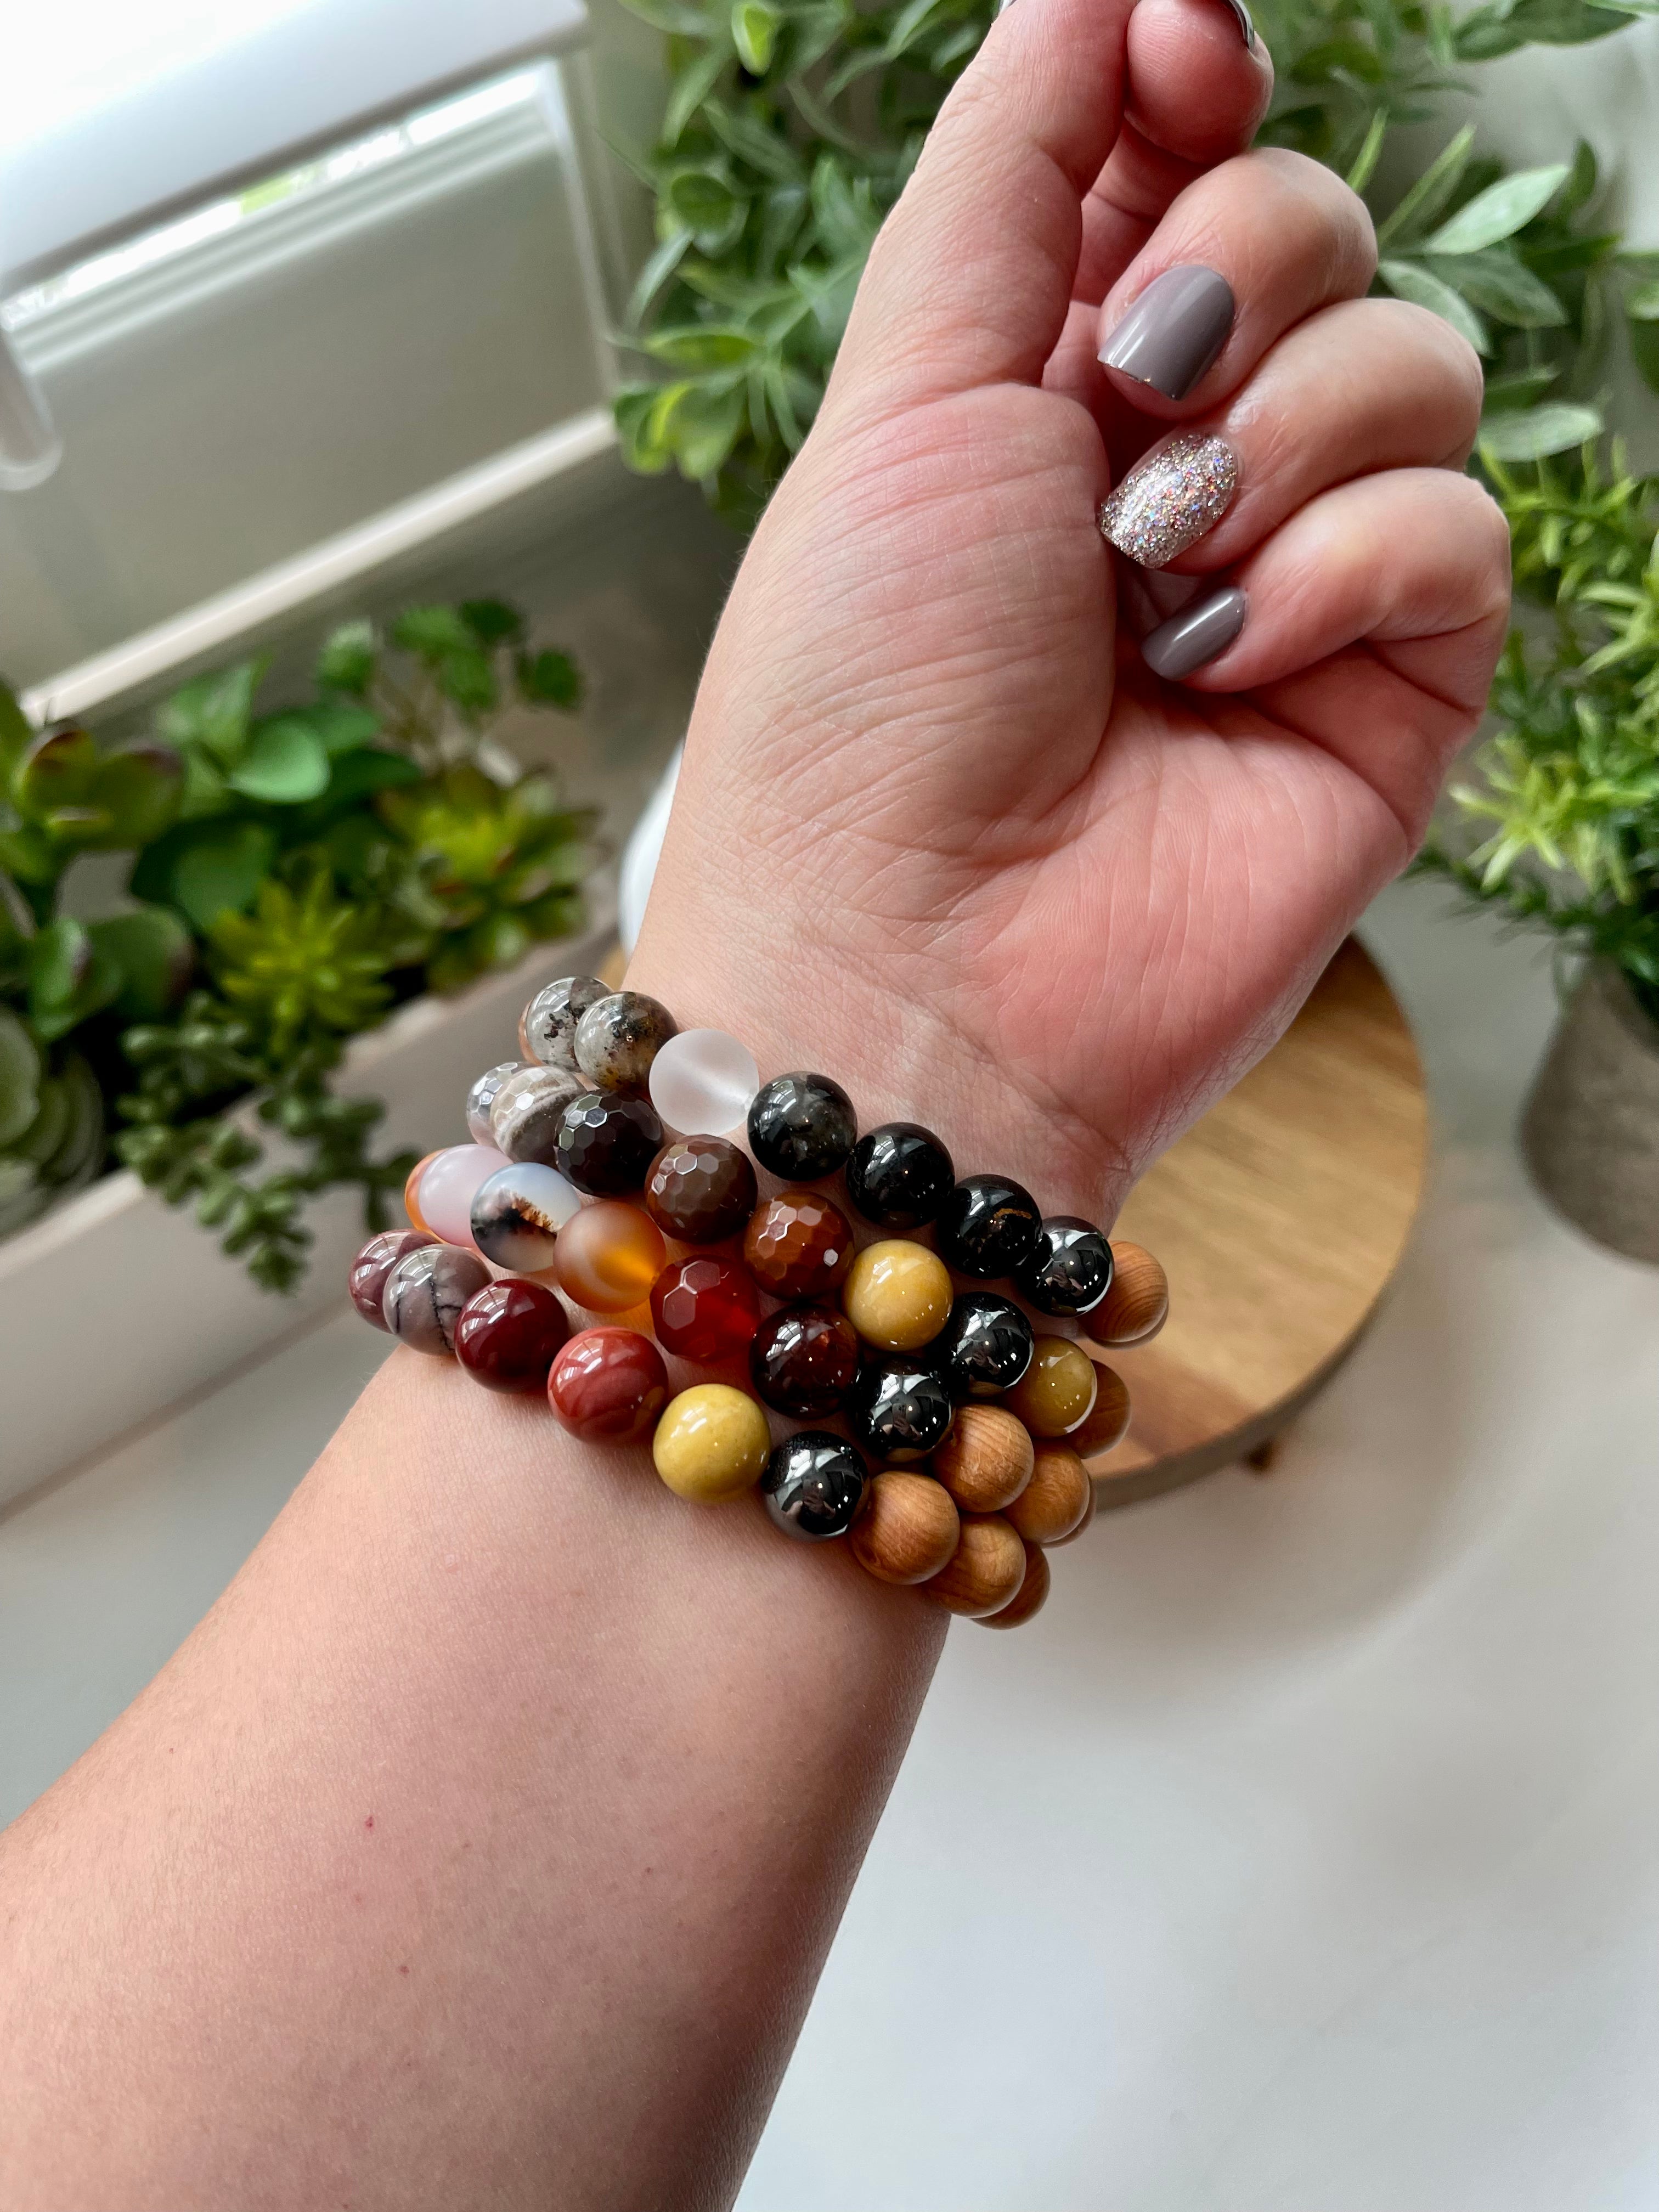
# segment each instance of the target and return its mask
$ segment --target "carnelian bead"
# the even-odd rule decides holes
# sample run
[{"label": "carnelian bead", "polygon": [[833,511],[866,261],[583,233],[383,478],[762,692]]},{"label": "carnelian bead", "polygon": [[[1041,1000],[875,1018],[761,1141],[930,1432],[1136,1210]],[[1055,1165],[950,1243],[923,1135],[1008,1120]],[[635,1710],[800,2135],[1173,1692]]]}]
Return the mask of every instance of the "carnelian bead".
[{"label": "carnelian bead", "polygon": [[657,1337],[666,1351],[698,1364],[713,1364],[745,1354],[760,1322],[759,1300],[751,1281],[734,1261],[697,1254],[664,1269],[651,1289],[651,1306]]},{"label": "carnelian bead", "polygon": [[507,1277],[488,1284],[467,1300],[454,1327],[454,1349],[459,1364],[481,1384],[500,1392],[539,1392],[546,1387],[552,1360],[569,1335],[569,1321],[563,1306],[551,1291],[533,1281]]},{"label": "carnelian bead", "polygon": [[668,1399],[667,1373],[659,1352],[648,1338],[632,1329],[611,1325],[591,1328],[571,1338],[554,1358],[548,1382],[549,1403],[562,1426],[584,1442],[622,1446],[641,1442],[652,1433]]},{"label": "carnelian bead", "polygon": [[591,1311],[619,1313],[641,1304],[665,1262],[667,1252],[659,1230],[639,1208],[620,1201],[604,1200],[581,1208],[559,1229],[551,1267],[559,1285],[575,1304]]},{"label": "carnelian bead", "polygon": [[1038,1337],[1030,1364],[1021,1382],[1006,1395],[1001,1403],[1019,1418],[1034,1437],[1040,1439],[1065,1436],[1084,1422],[1093,1407],[1097,1392],[1095,1364],[1073,1340],[1055,1337]]},{"label": "carnelian bead", "polygon": [[847,1276],[853,1259],[853,1233],[847,1218],[833,1202],[812,1189],[789,1188],[763,1202],[751,1216],[744,1237],[743,1257],[756,1281],[772,1296],[793,1300],[823,1297]]}]

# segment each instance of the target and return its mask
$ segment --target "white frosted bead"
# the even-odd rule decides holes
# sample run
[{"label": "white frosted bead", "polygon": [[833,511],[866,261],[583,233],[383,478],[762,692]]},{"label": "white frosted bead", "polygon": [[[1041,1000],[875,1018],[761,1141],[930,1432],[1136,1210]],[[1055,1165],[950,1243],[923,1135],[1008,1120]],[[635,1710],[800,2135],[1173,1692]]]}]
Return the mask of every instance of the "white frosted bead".
[{"label": "white frosted bead", "polygon": [[759,1071],[751,1053],[736,1038],[712,1028],[679,1031],[659,1047],[651,1066],[648,1085],[652,1103],[663,1121],[675,1130],[686,1134],[722,1134],[742,1125],[759,1085]]},{"label": "white frosted bead", "polygon": [[467,1095],[465,1115],[467,1128],[475,1143],[489,1144],[491,1140],[490,1111],[496,1095],[507,1079],[519,1072],[520,1062],[508,1060],[491,1068],[477,1079]]},{"label": "white frosted bead", "polygon": [[435,1155],[424,1170],[413,1196],[416,1206],[430,1232],[447,1243],[475,1249],[469,1221],[472,1200],[483,1182],[508,1164],[506,1156],[492,1146],[471,1144],[450,1147]]}]

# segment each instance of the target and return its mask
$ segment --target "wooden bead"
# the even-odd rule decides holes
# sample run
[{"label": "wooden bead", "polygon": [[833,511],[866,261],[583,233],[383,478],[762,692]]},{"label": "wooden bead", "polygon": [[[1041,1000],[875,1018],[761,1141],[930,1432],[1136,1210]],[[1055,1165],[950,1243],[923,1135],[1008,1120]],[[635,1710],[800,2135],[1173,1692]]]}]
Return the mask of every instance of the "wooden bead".
[{"label": "wooden bead", "polygon": [[1006,1510],[1008,1519],[1028,1544],[1040,1546],[1060,1541],[1079,1527],[1088,1513],[1093,1493],[1091,1481],[1079,1455],[1066,1443],[1045,1443],[1036,1450],[1032,1474],[1024,1491]]},{"label": "wooden bead", "polygon": [[701,1503],[722,1502],[752,1486],[765,1469],[770,1451],[770,1436],[764,1413],[755,1400],[732,1386],[719,1383],[693,1386],[671,1401],[652,1439],[655,1468],[665,1484],[680,1496]]},{"label": "wooden bead", "polygon": [[1131,1416],[1130,1394],[1120,1374],[1103,1364],[1096,1362],[1097,1389],[1094,1405],[1081,1424],[1066,1435],[1065,1443],[1083,1459],[1094,1458],[1116,1447],[1128,1431]]},{"label": "wooden bead", "polygon": [[924,1582],[950,1564],[959,1541],[960,1522],[956,1505],[941,1484],[927,1475],[902,1468],[878,1473],[868,1485],[864,1510],[848,1534],[848,1545],[860,1565],[875,1578],[902,1586]]},{"label": "wooden bead", "polygon": [[1010,1522],[1000,1516],[963,1516],[957,1552],[945,1569],[923,1586],[927,1593],[952,1613],[977,1619],[998,1611],[1015,1599],[1026,1571],[1026,1548]]},{"label": "wooden bead", "polygon": [[1034,1437],[1050,1438],[1066,1435],[1086,1419],[1095,1403],[1097,1390],[1096,1365],[1073,1340],[1058,1337],[1038,1337],[1030,1367],[1020,1382],[1000,1401],[1024,1423]]},{"label": "wooden bead", "polygon": [[931,1462],[934,1474],[964,1512],[993,1513],[1001,1511],[1023,1493],[1032,1475],[1035,1449],[1030,1434],[1017,1416],[1000,1407],[969,1403],[959,1408],[951,1431],[935,1449]]},{"label": "wooden bead", "polygon": [[950,1315],[953,1293],[949,1272],[935,1253],[908,1239],[884,1239],[858,1253],[842,1289],[842,1307],[860,1335],[871,1344],[889,1351],[916,1351],[939,1335]]},{"label": "wooden bead", "polygon": [[1074,1542],[1090,1528],[1097,1514],[1099,1493],[1098,1486],[1091,1479],[1088,1498],[1083,1518],[1067,1535],[1056,1540],[1048,1548],[1057,1548]]},{"label": "wooden bead", "polygon": [[991,1628],[1014,1628],[1030,1620],[1042,1608],[1049,1594],[1051,1578],[1048,1564],[1041,1548],[1027,1542],[1025,1548],[1026,1571],[1019,1589],[1011,1603],[991,1615],[979,1617],[980,1625]]},{"label": "wooden bead", "polygon": [[1132,1242],[1113,1242],[1113,1281],[1103,1300],[1080,1320],[1084,1331],[1093,1341],[1109,1347],[1146,1342],[1160,1330],[1167,1317],[1169,1307],[1168,1282],[1163,1267],[1151,1253]]}]

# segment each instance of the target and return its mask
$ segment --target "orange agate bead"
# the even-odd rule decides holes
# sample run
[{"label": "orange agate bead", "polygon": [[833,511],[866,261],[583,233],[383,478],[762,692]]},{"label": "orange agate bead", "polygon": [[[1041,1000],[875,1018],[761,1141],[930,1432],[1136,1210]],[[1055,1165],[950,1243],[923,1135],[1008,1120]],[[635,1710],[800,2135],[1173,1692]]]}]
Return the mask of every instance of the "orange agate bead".
[{"label": "orange agate bead", "polygon": [[626,1311],[641,1305],[666,1261],[666,1249],[660,1231],[641,1210],[621,1200],[602,1200],[583,1206],[559,1229],[551,1271],[562,1290],[579,1306],[592,1311],[611,1314]]}]

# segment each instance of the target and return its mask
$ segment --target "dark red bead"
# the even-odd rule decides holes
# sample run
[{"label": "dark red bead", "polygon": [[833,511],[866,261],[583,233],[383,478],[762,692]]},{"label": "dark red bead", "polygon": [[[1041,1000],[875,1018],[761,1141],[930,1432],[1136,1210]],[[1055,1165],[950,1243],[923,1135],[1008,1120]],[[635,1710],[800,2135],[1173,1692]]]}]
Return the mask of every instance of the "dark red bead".
[{"label": "dark red bead", "polygon": [[851,1267],[854,1248],[852,1227],[839,1207],[817,1190],[793,1188],[764,1201],[754,1212],[744,1236],[744,1259],[762,1289],[780,1298],[800,1299],[823,1297],[844,1279]]},{"label": "dark red bead", "polygon": [[387,1329],[382,1303],[386,1281],[393,1267],[407,1254],[440,1241],[427,1232],[410,1231],[381,1232],[365,1243],[353,1261],[348,1277],[349,1293],[360,1315],[384,1331]]},{"label": "dark red bead", "polygon": [[860,1354],[857,1334],[845,1316],[827,1308],[794,1304],[770,1316],[762,1324],[750,1346],[750,1372],[757,1395],[773,1409],[806,1421],[823,1419],[841,1408],[858,1375]]},{"label": "dark red bead", "polygon": [[586,1329],[570,1339],[556,1357],[547,1384],[553,1413],[567,1430],[585,1442],[623,1446],[648,1438],[669,1399],[667,1373],[658,1347],[639,1332],[621,1326],[605,1325]]},{"label": "dark red bead", "polygon": [[712,1364],[741,1357],[747,1350],[760,1321],[759,1298],[744,1270],[732,1261],[708,1255],[694,1255],[665,1269],[652,1289],[651,1302],[657,1337],[665,1351],[699,1364]]},{"label": "dark red bead", "polygon": [[491,1282],[468,1299],[455,1324],[454,1349],[460,1365],[485,1387],[502,1392],[538,1392],[545,1387],[552,1361],[569,1335],[569,1321],[564,1306],[550,1290],[538,1283],[510,1278]]},{"label": "dark red bead", "polygon": [[713,1243],[741,1234],[756,1204],[757,1188],[753,1165],[739,1147],[720,1137],[696,1135],[674,1139],[657,1157],[647,1173],[644,1193],[644,1206],[665,1233],[691,1245]]}]

